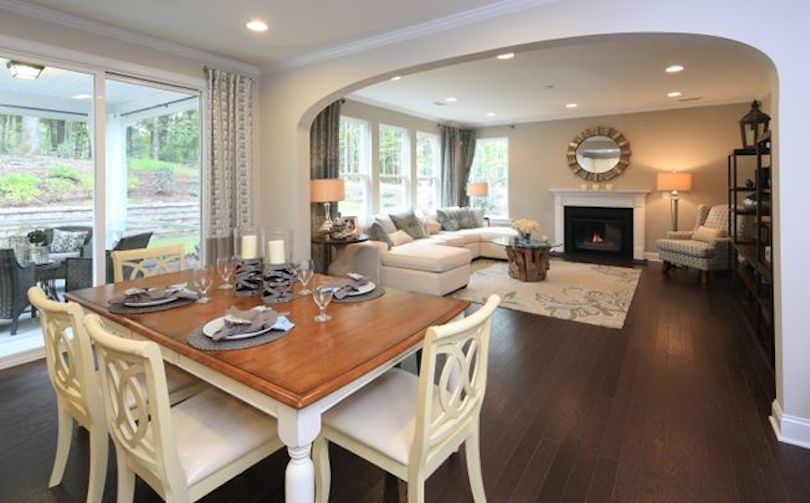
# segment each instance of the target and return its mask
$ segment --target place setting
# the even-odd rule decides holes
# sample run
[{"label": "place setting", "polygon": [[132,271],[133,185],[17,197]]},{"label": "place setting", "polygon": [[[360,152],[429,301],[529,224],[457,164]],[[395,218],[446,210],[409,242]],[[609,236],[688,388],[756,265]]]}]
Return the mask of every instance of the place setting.
[{"label": "place setting", "polygon": [[295,325],[289,318],[289,313],[277,311],[270,307],[261,305],[247,310],[242,310],[232,307],[227,310],[224,315],[209,321],[189,334],[187,341],[193,347],[204,350],[230,350],[245,349],[271,342],[287,334]]}]

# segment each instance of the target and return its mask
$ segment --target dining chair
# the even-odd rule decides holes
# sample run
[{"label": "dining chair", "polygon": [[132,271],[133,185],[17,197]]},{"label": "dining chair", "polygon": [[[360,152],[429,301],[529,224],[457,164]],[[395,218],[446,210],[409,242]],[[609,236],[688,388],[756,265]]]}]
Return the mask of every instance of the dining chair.
[{"label": "dining chair", "polygon": [[[101,502],[106,474],[108,450],[107,429],[92,344],[83,324],[84,312],[78,304],[71,302],[64,303],[49,300],[41,287],[30,287],[27,293],[29,301],[39,311],[48,373],[57,401],[57,445],[54,463],[49,481],[49,487],[55,487],[61,483],[71,445],[73,424],[74,420],[88,431],[90,440],[90,473],[88,485],[87,502]],[[171,403],[177,403],[203,390],[201,382],[192,376],[177,369],[169,369],[167,386]],[[131,399],[126,406],[135,406]]]},{"label": "dining chair", "polygon": [[[151,341],[139,341],[117,337],[106,330],[97,314],[85,317],[85,326],[96,345],[103,401],[106,410],[107,426],[112,436],[116,451],[118,478],[117,502],[123,503],[132,501],[136,474],[168,502],[185,502],[196,501],[282,447],[274,419],[216,389],[211,388],[175,406],[170,407],[163,361],[159,346]],[[130,398],[136,405],[131,408],[123,406]]]},{"label": "dining chair", "polygon": [[479,503],[486,501],[481,471],[479,441],[479,418],[486,387],[491,318],[500,301],[498,295],[491,295],[484,306],[464,319],[429,328],[424,339],[422,360],[419,377],[398,368],[392,369],[324,414],[322,431],[314,445],[313,457],[315,465],[317,502],[326,502],[329,496],[330,474],[328,443],[333,442],[376,465],[407,483],[408,502],[423,502],[425,480],[453,453],[464,443],[468,475],[474,500]]},{"label": "dining chair", "polygon": [[112,251],[111,256],[113,261],[114,281],[117,282],[172,272],[185,269],[185,248],[181,245],[170,245],[161,247],[133,249],[134,250]]}]

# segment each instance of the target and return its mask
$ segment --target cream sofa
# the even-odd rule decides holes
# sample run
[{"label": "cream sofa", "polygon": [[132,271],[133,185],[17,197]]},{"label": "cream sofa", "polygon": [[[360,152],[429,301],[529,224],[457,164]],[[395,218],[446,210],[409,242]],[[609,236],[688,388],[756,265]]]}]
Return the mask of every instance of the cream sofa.
[{"label": "cream sofa", "polygon": [[346,252],[354,270],[368,276],[377,283],[394,288],[436,295],[444,295],[464,287],[469,281],[471,260],[481,257],[500,259],[507,259],[504,247],[494,244],[491,240],[500,237],[514,237],[518,235],[513,229],[506,227],[479,227],[452,231],[440,231],[427,237],[389,248],[387,244],[379,241],[369,241],[348,246]]}]

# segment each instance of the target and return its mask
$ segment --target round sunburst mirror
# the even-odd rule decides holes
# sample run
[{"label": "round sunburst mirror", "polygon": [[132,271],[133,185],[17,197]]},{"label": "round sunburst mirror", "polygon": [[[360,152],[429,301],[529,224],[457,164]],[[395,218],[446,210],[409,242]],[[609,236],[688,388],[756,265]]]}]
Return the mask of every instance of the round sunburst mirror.
[{"label": "round sunburst mirror", "polygon": [[577,176],[589,181],[603,181],[610,180],[618,176],[628,167],[631,153],[629,143],[622,133],[610,127],[597,127],[587,129],[576,136],[569,144],[567,154],[568,165]]}]

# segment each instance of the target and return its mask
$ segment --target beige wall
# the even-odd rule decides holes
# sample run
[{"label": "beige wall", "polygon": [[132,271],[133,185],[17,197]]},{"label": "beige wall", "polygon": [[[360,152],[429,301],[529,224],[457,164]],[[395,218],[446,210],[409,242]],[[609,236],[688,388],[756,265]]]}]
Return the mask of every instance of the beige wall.
[{"label": "beige wall", "polygon": [[551,188],[578,188],[583,181],[568,168],[566,157],[567,146],[573,137],[586,128],[604,125],[616,128],[629,140],[632,153],[630,166],[617,178],[612,181],[616,189],[648,189],[652,191],[647,197],[645,251],[654,253],[656,239],[662,237],[670,227],[669,195],[655,191],[656,172],[674,169],[693,173],[693,191],[680,195],[679,228],[690,229],[694,221],[697,203],[720,204],[726,202],[726,157],[730,149],[740,146],[737,122],[749,107],[746,103],[737,104],[564,120],[519,124],[514,127],[498,127],[479,129],[478,138],[507,137],[509,141],[509,209],[511,218],[530,218],[538,220],[545,234],[554,235],[553,195],[547,191]]}]

